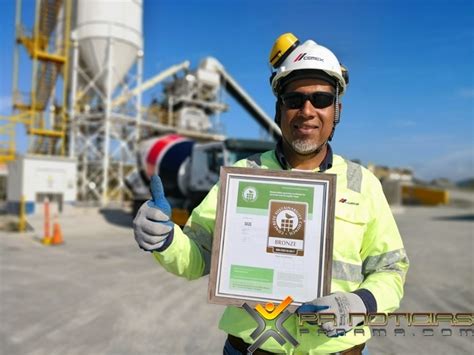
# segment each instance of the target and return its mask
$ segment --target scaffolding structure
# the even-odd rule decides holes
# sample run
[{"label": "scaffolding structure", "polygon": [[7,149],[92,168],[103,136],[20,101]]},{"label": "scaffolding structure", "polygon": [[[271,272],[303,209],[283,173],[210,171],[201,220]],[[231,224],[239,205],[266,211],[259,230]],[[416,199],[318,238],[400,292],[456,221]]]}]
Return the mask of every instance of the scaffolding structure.
[{"label": "scaffolding structure", "polygon": [[[142,85],[143,56],[141,30],[141,2],[131,1],[121,3],[111,8],[112,3],[96,2],[93,7],[88,1],[58,0],[36,0],[34,17],[24,15],[23,0],[16,0],[15,40],[13,74],[12,116],[6,118],[0,122],[0,162],[15,160],[15,128],[18,123],[24,124],[28,139],[27,153],[76,158],[78,163],[78,199],[106,206],[110,200],[124,200],[128,191],[124,183],[124,177],[136,167],[135,149],[140,132],[139,128],[142,109],[140,93],[129,94],[133,88]],[[120,31],[127,28],[114,22],[114,16],[127,15],[134,11],[138,36],[134,43],[137,48],[133,66],[135,73],[127,72],[119,64],[124,57],[123,45],[127,40]],[[82,45],[97,33],[108,42],[105,49],[96,57],[99,66],[95,67],[84,59],[94,51]],[[100,19],[101,31],[96,32],[97,15]],[[31,82],[25,85],[24,78],[31,74]],[[89,27],[89,34],[84,35],[83,29]],[[25,52],[29,60],[25,64]],[[121,97],[120,102],[112,102]]]},{"label": "scaffolding structure", "polygon": [[[24,22],[22,15],[22,0],[16,0],[16,22],[13,76],[13,115],[0,124],[0,163],[15,159],[15,129],[17,124],[24,124],[28,137],[28,153],[74,158],[77,162],[77,199],[102,206],[112,201],[123,202],[133,195],[125,183],[126,177],[137,173],[137,157],[140,141],[170,133],[175,133],[200,141],[223,141],[225,136],[215,129],[219,125],[218,116],[228,108],[222,101],[222,89],[226,90],[274,137],[280,133],[272,119],[267,116],[215,58],[205,58],[196,70],[190,70],[188,60],[173,66],[143,82],[143,9],[141,0],[123,0],[119,2],[79,0],[36,0],[34,18]],[[142,93],[169,78],[173,79],[163,85],[163,95],[146,108],[142,108]],[[31,74],[31,80],[26,91],[20,88],[20,78],[24,78]],[[19,65],[27,54],[29,66]]]},{"label": "scaffolding structure", "polygon": [[[22,14],[22,0],[17,0],[16,6],[14,60],[13,71],[13,115],[9,118],[10,126],[20,123],[24,123],[28,137],[28,153],[65,156],[67,151],[68,99],[68,84],[69,62],[68,58],[71,11],[71,0],[50,0],[36,1],[34,21],[33,28],[29,28],[23,23]],[[27,72],[31,69],[31,84],[27,93],[21,89],[19,79],[21,70]],[[20,53],[24,48],[30,60],[28,65],[20,65]]]},{"label": "scaffolding structure", "polygon": [[[90,76],[86,68],[82,67],[80,61],[80,49],[77,41],[73,41],[72,59],[73,63],[72,72],[71,106],[70,147],[69,153],[71,157],[76,157],[78,161],[78,196],[80,200],[98,203],[105,206],[110,200],[123,201],[130,193],[124,182],[125,176],[135,169],[136,165],[135,150],[140,137],[141,107],[141,94],[132,95],[126,100],[117,105],[113,101],[118,97],[128,94],[133,88],[142,84],[143,62],[143,52],[138,49],[136,57],[135,72],[129,71],[127,79],[120,82],[118,88],[113,89],[111,83],[114,70],[114,50],[116,41],[109,37],[106,49],[106,64],[94,77]],[[99,78],[105,78],[106,85],[102,88],[98,83]]]}]

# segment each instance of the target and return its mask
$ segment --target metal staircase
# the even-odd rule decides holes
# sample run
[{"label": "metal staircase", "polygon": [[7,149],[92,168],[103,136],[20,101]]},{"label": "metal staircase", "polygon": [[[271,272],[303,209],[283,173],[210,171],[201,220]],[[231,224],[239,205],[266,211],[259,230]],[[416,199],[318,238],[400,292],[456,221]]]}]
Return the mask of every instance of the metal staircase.
[{"label": "metal staircase", "polygon": [[15,122],[9,122],[7,118],[1,117],[2,121],[0,121],[0,164],[3,164],[15,159]]},{"label": "metal staircase", "polygon": [[[25,26],[21,23],[22,0],[17,0],[16,33],[16,46],[15,51],[19,51],[19,47],[25,48],[31,61],[32,69],[32,77],[30,89],[26,95],[22,95],[18,89],[18,71],[24,69],[19,63],[19,54],[15,54],[13,101],[13,109],[16,115],[11,117],[11,121],[24,123],[29,137],[29,152],[36,154],[64,155],[67,130],[67,104],[69,40],[70,24],[71,0],[36,0],[35,20],[31,31],[27,31]],[[59,78],[62,78],[62,85],[57,85]],[[21,120],[17,119],[21,115]]]}]

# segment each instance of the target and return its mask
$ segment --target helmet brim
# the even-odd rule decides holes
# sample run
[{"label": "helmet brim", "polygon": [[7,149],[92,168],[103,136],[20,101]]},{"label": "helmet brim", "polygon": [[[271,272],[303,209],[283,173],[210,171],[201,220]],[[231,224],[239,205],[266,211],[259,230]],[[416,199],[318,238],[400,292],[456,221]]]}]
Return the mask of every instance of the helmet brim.
[{"label": "helmet brim", "polygon": [[301,70],[295,70],[288,74],[288,75],[281,78],[276,89],[279,94],[283,92],[288,85],[292,82],[297,80],[308,79],[314,79],[321,80],[326,82],[335,88],[336,88],[337,82],[336,78],[329,75],[325,72],[321,70],[307,69]]}]

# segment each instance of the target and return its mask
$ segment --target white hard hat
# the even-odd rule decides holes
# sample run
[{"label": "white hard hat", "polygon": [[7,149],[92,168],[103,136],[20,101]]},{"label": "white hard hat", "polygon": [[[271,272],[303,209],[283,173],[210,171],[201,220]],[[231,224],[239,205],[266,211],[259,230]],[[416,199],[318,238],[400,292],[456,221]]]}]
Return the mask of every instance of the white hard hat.
[{"label": "white hard hat", "polygon": [[[274,71],[270,79],[273,92],[277,97],[283,86],[293,80],[312,77],[327,81],[336,86],[337,82],[339,89],[339,95],[343,95],[346,89],[348,80],[347,71],[343,74],[343,70],[340,63],[334,54],[327,48],[318,44],[312,40],[308,40],[301,44],[297,40],[292,34],[284,34],[278,38],[273,47],[270,56],[270,63],[274,67]],[[288,37],[289,35],[294,44],[290,47]],[[278,56],[279,60],[275,60]],[[293,36],[296,41],[293,40]]]}]

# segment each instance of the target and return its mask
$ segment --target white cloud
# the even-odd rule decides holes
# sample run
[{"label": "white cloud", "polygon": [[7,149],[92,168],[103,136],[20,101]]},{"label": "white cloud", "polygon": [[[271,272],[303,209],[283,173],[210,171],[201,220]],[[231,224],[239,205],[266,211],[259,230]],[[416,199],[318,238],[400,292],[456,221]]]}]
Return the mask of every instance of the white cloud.
[{"label": "white cloud", "polygon": [[426,161],[416,164],[415,175],[423,179],[429,180],[441,177],[447,178],[453,181],[457,181],[468,178],[474,178],[474,145],[465,149],[457,151]]}]

